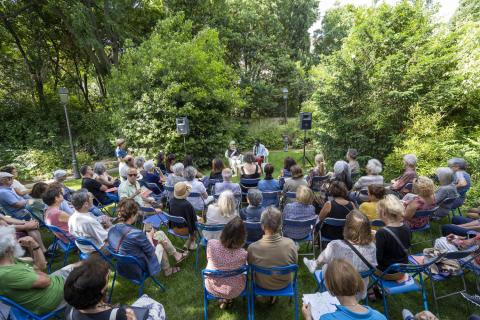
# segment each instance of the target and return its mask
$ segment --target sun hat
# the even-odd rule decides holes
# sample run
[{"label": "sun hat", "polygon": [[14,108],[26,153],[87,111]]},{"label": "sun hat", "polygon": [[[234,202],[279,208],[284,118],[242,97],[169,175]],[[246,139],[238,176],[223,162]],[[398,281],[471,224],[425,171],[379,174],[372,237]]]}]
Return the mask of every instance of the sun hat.
[{"label": "sun hat", "polygon": [[191,187],[191,186],[184,182],[179,182],[175,184],[174,189],[174,197],[177,199],[186,199],[190,193],[192,188]]},{"label": "sun hat", "polygon": [[55,179],[61,178],[67,175],[67,172],[64,170],[61,169],[54,171],[53,176]]},{"label": "sun hat", "polygon": [[119,138],[115,140],[116,145],[119,146],[123,144],[124,142],[125,144],[125,139],[121,138]]}]

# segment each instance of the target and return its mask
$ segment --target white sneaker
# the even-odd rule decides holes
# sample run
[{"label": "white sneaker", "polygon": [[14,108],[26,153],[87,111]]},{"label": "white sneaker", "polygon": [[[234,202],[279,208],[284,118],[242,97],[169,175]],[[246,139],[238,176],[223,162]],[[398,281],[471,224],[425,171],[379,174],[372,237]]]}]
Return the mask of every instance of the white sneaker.
[{"label": "white sneaker", "polygon": [[317,267],[317,265],[316,260],[310,260],[305,257],[304,257],[303,261],[309,271],[313,274],[315,271]]}]

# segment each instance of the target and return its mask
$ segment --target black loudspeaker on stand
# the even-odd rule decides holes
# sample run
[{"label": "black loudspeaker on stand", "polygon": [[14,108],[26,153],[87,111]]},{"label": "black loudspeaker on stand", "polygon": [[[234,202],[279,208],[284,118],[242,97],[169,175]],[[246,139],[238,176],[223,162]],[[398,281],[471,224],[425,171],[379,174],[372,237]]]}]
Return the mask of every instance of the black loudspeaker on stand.
[{"label": "black loudspeaker on stand", "polygon": [[176,125],[177,133],[183,136],[183,140],[185,155],[185,157],[187,153],[186,148],[186,135],[188,135],[190,131],[189,125],[189,121],[187,117],[180,117],[176,118]]},{"label": "black loudspeaker on stand", "polygon": [[304,132],[303,155],[303,166],[305,169],[305,162],[307,160],[311,166],[313,164],[306,157],[306,134],[307,130],[311,130],[312,126],[312,113],[310,112],[301,112],[299,115],[299,119],[300,129],[305,131]]}]

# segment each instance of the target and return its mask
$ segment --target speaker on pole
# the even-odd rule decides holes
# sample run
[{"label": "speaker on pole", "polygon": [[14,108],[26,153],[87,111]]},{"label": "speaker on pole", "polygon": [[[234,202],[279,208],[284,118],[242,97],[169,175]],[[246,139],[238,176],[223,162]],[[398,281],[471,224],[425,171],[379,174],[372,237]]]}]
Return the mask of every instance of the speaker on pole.
[{"label": "speaker on pole", "polygon": [[300,129],[303,130],[310,130],[312,127],[312,113],[308,112],[301,112],[299,116],[300,124]]},{"label": "speaker on pole", "polygon": [[189,129],[189,121],[187,117],[180,117],[176,118],[176,125],[177,133],[181,135],[188,135],[190,130]]}]

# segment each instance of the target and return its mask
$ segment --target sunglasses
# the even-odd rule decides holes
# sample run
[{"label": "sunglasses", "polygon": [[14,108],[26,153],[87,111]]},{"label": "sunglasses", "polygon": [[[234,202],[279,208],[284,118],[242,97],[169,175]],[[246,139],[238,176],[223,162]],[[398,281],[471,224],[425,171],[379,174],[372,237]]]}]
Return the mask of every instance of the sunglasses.
[{"label": "sunglasses", "polygon": [[133,177],[135,176],[136,178],[137,174],[128,174],[128,176]]}]

